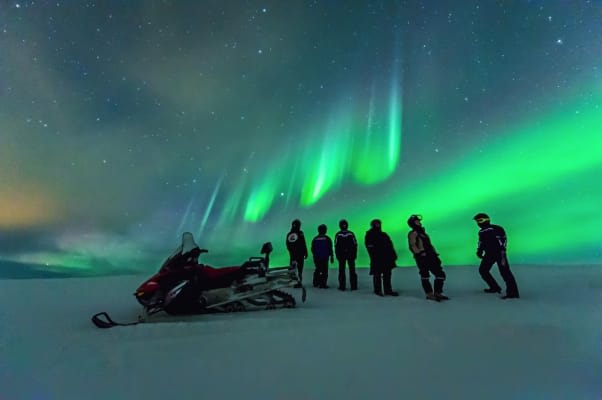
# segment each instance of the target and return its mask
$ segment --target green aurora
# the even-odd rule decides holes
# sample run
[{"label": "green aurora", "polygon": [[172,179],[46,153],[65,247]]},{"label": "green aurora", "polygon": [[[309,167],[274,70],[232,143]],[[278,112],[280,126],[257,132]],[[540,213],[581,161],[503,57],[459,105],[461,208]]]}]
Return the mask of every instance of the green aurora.
[{"label": "green aurora", "polygon": [[[602,215],[599,211],[602,169],[602,44],[602,5],[598,2],[438,2],[427,7],[420,2],[302,2],[285,5],[278,1],[190,4],[147,2],[86,4],[42,4],[26,1],[0,6],[0,79],[0,276],[12,276],[9,267],[80,275],[154,271],[177,245],[183,231],[192,231],[200,246],[211,250],[201,259],[212,265],[237,265],[257,253],[263,241],[274,243],[273,264],[288,263],[283,240],[292,220],[299,217],[309,242],[322,222],[333,237],[340,219],[347,218],[360,243],[359,266],[369,263],[362,240],[371,220],[379,217],[397,247],[400,266],[415,267],[406,245],[408,215],[420,213],[445,266],[478,264],[475,256],[477,229],[471,216],[485,211],[508,232],[510,264],[599,264],[602,256]],[[75,12],[81,17],[77,24],[68,23]]]}]

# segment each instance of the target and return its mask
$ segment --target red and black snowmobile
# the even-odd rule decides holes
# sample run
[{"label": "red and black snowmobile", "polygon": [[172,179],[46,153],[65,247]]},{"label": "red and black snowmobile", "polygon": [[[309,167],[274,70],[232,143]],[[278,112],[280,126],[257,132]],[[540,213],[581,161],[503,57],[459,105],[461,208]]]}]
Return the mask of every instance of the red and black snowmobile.
[{"label": "red and black snowmobile", "polygon": [[[106,313],[98,313],[91,318],[97,327],[106,328],[118,325],[131,325],[147,321],[148,316],[162,312],[172,315],[183,315],[216,312],[233,312],[262,309],[293,308],[297,305],[294,296],[282,290],[286,288],[300,288],[302,292],[302,302],[306,300],[306,292],[298,276],[296,263],[287,267],[269,268],[269,255],[272,250],[271,242],[266,242],[261,249],[262,257],[251,257],[240,266],[216,268],[199,263],[191,263],[181,266],[175,265],[171,257],[166,260],[157,273],[141,284],[133,294],[144,309],[137,322],[122,324],[112,321]],[[200,254],[208,251],[201,249]]]}]

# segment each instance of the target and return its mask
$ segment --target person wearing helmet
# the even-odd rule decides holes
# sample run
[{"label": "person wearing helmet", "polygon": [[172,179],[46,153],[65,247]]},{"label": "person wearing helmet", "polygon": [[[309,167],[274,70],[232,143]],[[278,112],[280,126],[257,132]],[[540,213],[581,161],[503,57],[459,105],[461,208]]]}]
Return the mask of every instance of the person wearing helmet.
[{"label": "person wearing helmet", "polygon": [[478,233],[477,257],[481,259],[479,270],[480,275],[489,287],[483,290],[487,293],[501,293],[501,288],[489,271],[496,262],[500,273],[506,285],[506,295],[501,299],[508,299],[519,298],[519,293],[515,279],[510,269],[506,255],[507,239],[505,231],[501,226],[492,224],[488,215],[484,213],[478,213],[473,217],[480,229]]},{"label": "person wearing helmet", "polygon": [[[446,296],[442,294],[446,275],[442,268],[442,263],[437,252],[432,244],[429,236],[426,232],[421,222],[422,218],[420,215],[411,215],[407,222],[411,230],[408,234],[408,240],[409,248],[413,255],[421,277],[421,283],[427,299],[436,301],[450,299]],[[430,281],[430,272],[435,276],[434,283],[434,291]]]},{"label": "person wearing helmet", "polygon": [[339,284],[338,289],[345,292],[346,286],[346,263],[349,267],[349,272],[350,288],[352,291],[357,290],[357,276],[355,268],[355,261],[357,257],[357,241],[353,232],[348,230],[348,224],[347,220],[343,219],[339,221],[340,232],[336,232],[334,244],[336,257],[339,263],[339,271],[338,276]]},{"label": "person wearing helmet", "polygon": [[311,245],[311,249],[315,267],[313,279],[313,286],[325,289],[328,288],[327,282],[328,278],[328,262],[330,258],[330,263],[334,263],[333,244],[332,239],[326,235],[327,230],[327,226],[323,224],[318,226],[318,235],[313,238]]},{"label": "person wearing helmet", "polygon": [[367,231],[364,240],[370,259],[370,273],[373,277],[373,285],[374,293],[379,296],[387,295],[394,296],[398,296],[398,293],[392,290],[391,278],[392,270],[396,265],[397,255],[389,235],[382,231],[381,221],[378,218],[371,221],[371,229]]},{"label": "person wearing helmet", "polygon": [[[304,261],[308,255],[308,250],[304,234],[301,228],[301,221],[298,219],[294,219],[291,224],[291,229],[286,236],[286,245],[290,258],[290,264],[296,262],[300,281],[302,281],[302,276],[304,265]],[[295,286],[300,287],[301,283]]]}]

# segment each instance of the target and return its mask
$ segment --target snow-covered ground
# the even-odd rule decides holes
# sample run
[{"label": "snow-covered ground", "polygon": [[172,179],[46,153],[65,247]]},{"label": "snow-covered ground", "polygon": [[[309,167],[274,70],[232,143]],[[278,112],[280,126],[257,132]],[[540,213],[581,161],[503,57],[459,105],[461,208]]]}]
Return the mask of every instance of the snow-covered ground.
[{"label": "snow-covered ground", "polygon": [[[336,272],[331,270],[329,290],[308,288],[308,300],[295,309],[199,316],[188,322],[176,322],[98,329],[89,321],[92,314],[105,310],[117,320],[135,319],[139,309],[131,293],[146,276],[76,279],[22,280],[0,280],[0,400],[139,399],[451,399],[542,399],[593,400],[602,398],[602,267],[513,266],[522,296],[521,300],[500,300],[497,295],[485,295],[476,268],[449,267],[446,291],[452,300],[441,304],[423,300],[416,269],[399,267],[394,273],[394,286],[402,296],[382,298],[372,295],[367,270],[360,270],[360,291],[342,293],[336,290]],[[312,269],[306,269],[305,280],[310,281]]]}]

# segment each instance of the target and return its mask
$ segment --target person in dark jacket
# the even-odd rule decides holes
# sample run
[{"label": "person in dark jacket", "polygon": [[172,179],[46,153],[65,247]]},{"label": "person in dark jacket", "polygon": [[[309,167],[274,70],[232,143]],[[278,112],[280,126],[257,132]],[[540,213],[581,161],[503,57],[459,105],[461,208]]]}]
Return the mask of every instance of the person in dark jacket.
[{"label": "person in dark jacket", "polygon": [[398,293],[392,290],[391,278],[392,270],[396,265],[397,255],[389,235],[382,231],[381,221],[378,218],[371,221],[371,229],[367,231],[364,240],[370,259],[370,273],[373,277],[373,283],[374,293],[380,296],[387,295],[394,296],[398,296]]},{"label": "person in dark jacket", "polygon": [[519,293],[516,281],[511,271],[508,263],[506,251],[507,247],[507,237],[504,229],[498,225],[491,224],[489,215],[483,213],[478,213],[473,218],[480,228],[478,235],[477,256],[481,261],[479,268],[479,272],[482,278],[489,286],[483,291],[487,293],[501,293],[501,288],[489,271],[496,262],[500,273],[506,285],[506,294],[501,299],[508,299],[519,298]]},{"label": "person in dark jacket", "polygon": [[[300,281],[302,281],[302,276],[305,260],[308,256],[308,250],[304,234],[301,228],[301,221],[298,219],[294,219],[291,224],[291,230],[287,233],[286,240],[286,245],[290,258],[290,264],[296,262]],[[301,284],[295,285],[300,288]]]},{"label": "person in dark jacket", "polygon": [[313,257],[315,268],[313,279],[313,286],[325,289],[328,288],[327,282],[328,278],[328,262],[330,259],[330,263],[334,263],[333,250],[333,243],[331,238],[326,235],[327,230],[327,226],[323,224],[318,226],[318,235],[313,238],[311,245],[311,249]]},{"label": "person in dark jacket", "polygon": [[[442,263],[437,252],[431,242],[430,238],[421,222],[421,216],[417,215],[411,215],[407,222],[411,230],[408,234],[408,240],[409,248],[413,255],[421,277],[421,283],[427,299],[432,300],[446,300],[450,298],[442,294],[446,275],[442,268]],[[430,281],[430,272],[435,276],[434,285],[434,291]]]},{"label": "person in dark jacket", "polygon": [[340,231],[336,233],[334,242],[335,254],[339,264],[339,271],[338,276],[339,284],[338,289],[342,291],[346,290],[346,263],[349,267],[349,272],[350,288],[352,291],[357,290],[357,276],[355,268],[355,261],[357,257],[357,241],[353,232],[348,230],[348,222],[344,219],[339,221]]}]

